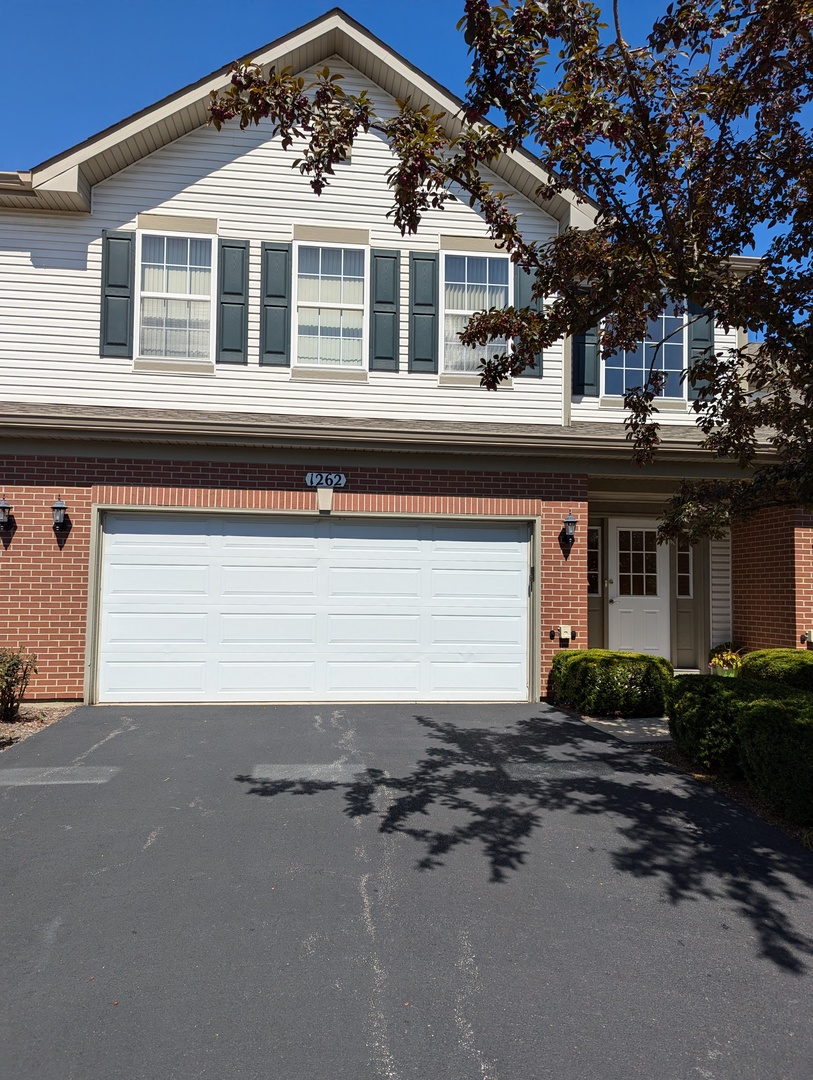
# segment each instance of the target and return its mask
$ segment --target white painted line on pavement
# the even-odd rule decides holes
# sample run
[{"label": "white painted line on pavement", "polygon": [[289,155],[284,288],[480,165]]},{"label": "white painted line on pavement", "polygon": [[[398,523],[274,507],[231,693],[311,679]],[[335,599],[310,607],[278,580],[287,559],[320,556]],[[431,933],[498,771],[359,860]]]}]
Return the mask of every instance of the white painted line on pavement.
[{"label": "white painted line on pavement", "polygon": [[108,782],[120,771],[120,767],[90,766],[75,766],[36,768],[18,768],[0,769],[0,786],[26,786],[56,784],[102,784]]}]

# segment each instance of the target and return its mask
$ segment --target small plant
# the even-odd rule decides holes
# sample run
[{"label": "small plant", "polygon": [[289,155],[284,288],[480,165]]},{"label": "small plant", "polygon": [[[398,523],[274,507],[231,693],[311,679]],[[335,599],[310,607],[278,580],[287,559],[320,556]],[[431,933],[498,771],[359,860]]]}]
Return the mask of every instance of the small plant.
[{"label": "small plant", "polygon": [[36,656],[19,647],[15,650],[7,648],[0,649],[0,722],[9,723],[17,721],[20,705],[32,675],[37,672]]},{"label": "small plant", "polygon": [[735,676],[739,670],[742,662],[741,652],[737,650],[732,642],[726,642],[714,647],[709,653],[708,664],[711,673],[716,675]]}]

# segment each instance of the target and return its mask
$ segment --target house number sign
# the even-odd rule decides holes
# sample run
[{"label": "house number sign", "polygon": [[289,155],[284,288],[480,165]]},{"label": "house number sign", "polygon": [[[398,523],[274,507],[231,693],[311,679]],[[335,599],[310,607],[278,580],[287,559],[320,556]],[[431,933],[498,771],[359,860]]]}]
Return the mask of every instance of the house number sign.
[{"label": "house number sign", "polygon": [[310,472],[306,474],[305,481],[307,487],[315,487],[341,488],[346,485],[346,476],[344,473]]}]

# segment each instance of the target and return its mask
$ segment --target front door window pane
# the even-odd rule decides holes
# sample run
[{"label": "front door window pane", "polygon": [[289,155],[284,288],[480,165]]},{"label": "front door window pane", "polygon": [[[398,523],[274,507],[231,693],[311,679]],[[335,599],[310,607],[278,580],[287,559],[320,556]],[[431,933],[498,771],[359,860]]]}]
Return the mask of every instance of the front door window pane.
[{"label": "front door window pane", "polygon": [[657,559],[657,535],[654,529],[619,530],[618,539],[618,566],[619,594],[625,596],[658,596]]}]

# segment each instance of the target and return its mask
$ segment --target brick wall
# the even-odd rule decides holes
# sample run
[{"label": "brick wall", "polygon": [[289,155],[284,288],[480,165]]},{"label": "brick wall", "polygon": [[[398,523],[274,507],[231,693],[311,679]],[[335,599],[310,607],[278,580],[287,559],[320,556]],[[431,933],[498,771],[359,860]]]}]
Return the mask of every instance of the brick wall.
[{"label": "brick wall", "polygon": [[[4,489],[17,528],[0,549],[0,581],[5,602],[0,610],[0,644],[23,645],[37,653],[39,672],[29,691],[29,699],[82,698],[83,687],[92,505],[107,505],[316,512],[316,492],[303,486],[307,466],[265,464],[36,456],[20,457],[3,462]],[[550,641],[550,629],[569,622],[577,634],[574,647],[587,647],[586,571],[586,478],[582,476],[412,468],[354,466],[347,464],[348,488],[334,492],[334,512],[466,515],[511,515],[541,518],[541,586],[542,688],[559,641]],[[570,509],[580,522],[580,535],[566,559],[558,541],[562,520]],[[53,531],[50,505],[58,494],[67,504],[72,530],[62,541]]]},{"label": "brick wall", "polygon": [[813,520],[810,515],[795,509],[775,508],[737,525],[732,529],[732,575],[734,639],[748,649],[778,647],[800,647],[800,637],[806,622],[813,621]]},{"label": "brick wall", "polygon": [[[813,630],[813,514],[797,510],[794,522],[796,613],[796,643],[801,643],[801,637],[808,630]],[[813,643],[804,647],[813,647]]]}]

